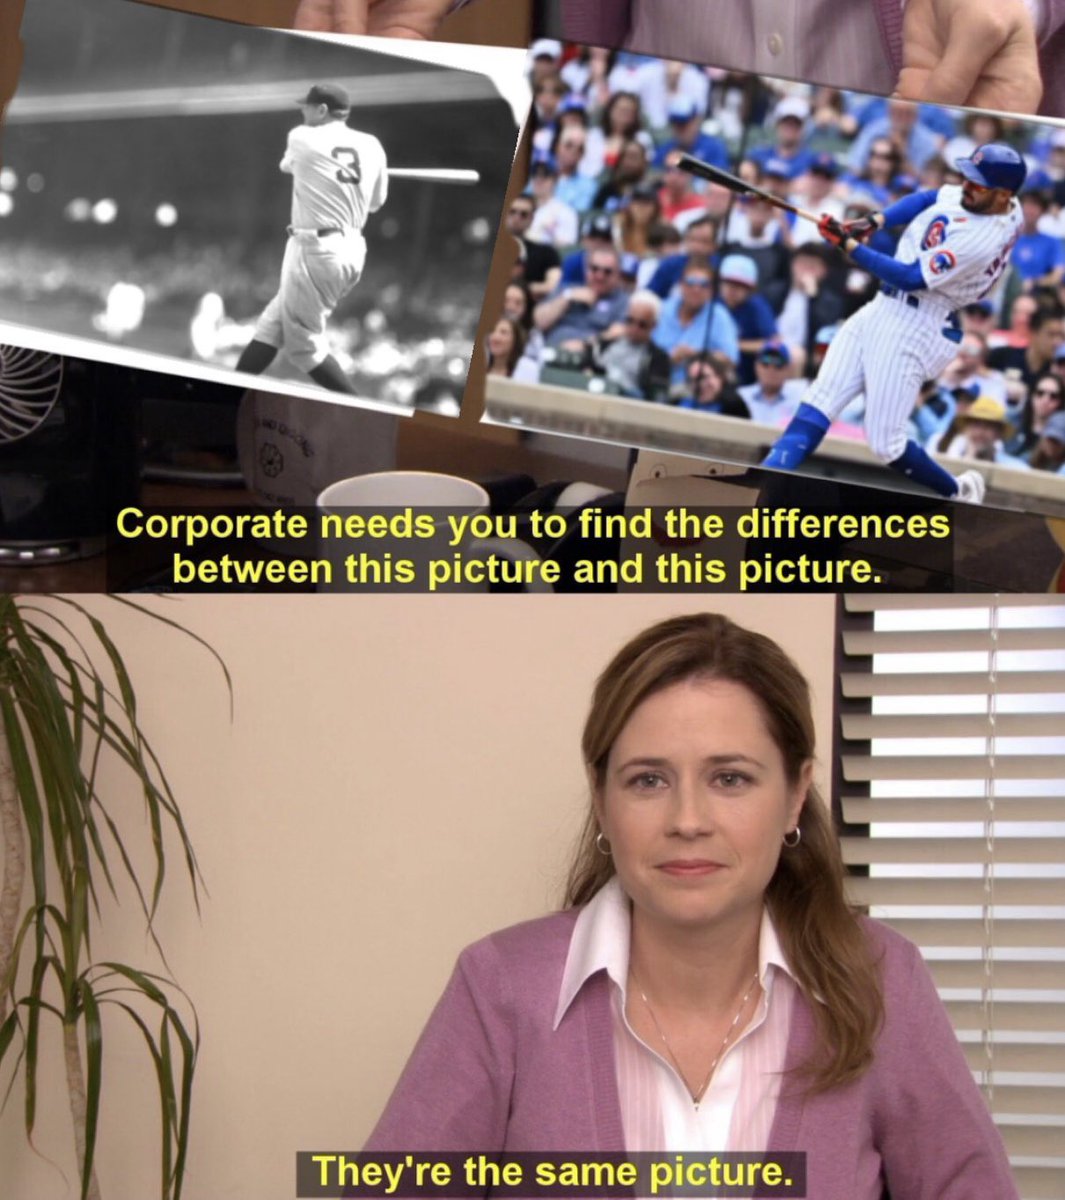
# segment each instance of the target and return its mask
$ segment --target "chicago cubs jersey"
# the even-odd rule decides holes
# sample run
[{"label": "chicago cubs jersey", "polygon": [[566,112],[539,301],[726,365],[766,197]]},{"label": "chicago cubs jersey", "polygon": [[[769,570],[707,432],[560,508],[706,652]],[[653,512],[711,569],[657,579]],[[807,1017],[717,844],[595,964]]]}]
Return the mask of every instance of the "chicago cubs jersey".
[{"label": "chicago cubs jersey", "polygon": [[376,211],[386,202],[388,181],[386,156],[380,141],[372,135],[355,130],[340,121],[330,121],[318,126],[301,125],[290,131],[281,170],[293,175],[292,226],[305,229],[336,228],[346,233],[362,229],[369,214]]},{"label": "chicago cubs jersey", "polygon": [[962,187],[946,184],[939,191],[935,202],[907,226],[900,240],[895,257],[902,262],[919,261],[926,287],[913,293],[929,309],[945,314],[985,297],[995,286],[1008,266],[1010,253],[1019,236],[1023,221],[1020,205],[1014,198],[1005,214],[993,215],[971,213],[962,206]]}]

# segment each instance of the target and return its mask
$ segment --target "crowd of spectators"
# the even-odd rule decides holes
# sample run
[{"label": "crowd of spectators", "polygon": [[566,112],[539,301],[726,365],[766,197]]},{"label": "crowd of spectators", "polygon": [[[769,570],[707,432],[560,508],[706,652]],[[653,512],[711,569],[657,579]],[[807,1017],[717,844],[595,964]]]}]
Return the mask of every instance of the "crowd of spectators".
[{"label": "crowd of spectators", "polygon": [[[963,333],[956,359],[940,378],[926,381],[911,417],[911,434],[933,452],[1065,474],[1065,129],[747,76],[618,52],[573,48],[543,39],[530,54],[535,116],[528,186],[509,204],[504,225],[517,241],[517,265],[490,345],[491,371],[528,381],[566,381],[644,400],[781,426],[790,420],[842,321],[875,295],[879,283],[821,240],[816,224],[703,180],[678,166],[685,153],[722,167],[804,208],[846,220],[882,209],[912,192],[961,181],[953,163],[987,141],[1007,141],[1025,154],[1030,170],[1021,202],[1025,222],[1001,287],[958,313]],[[832,427],[837,435],[860,437],[863,407],[860,396]],[[874,234],[873,247],[893,254],[901,229]]]}]

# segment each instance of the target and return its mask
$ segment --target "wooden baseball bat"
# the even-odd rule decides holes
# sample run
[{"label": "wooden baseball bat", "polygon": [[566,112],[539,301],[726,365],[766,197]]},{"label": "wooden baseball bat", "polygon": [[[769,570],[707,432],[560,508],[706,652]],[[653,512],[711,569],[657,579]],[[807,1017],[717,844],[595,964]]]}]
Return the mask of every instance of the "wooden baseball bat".
[{"label": "wooden baseball bat", "polygon": [[775,207],[792,213],[817,225],[820,220],[820,216],[797,206],[770,192],[749,183],[730,173],[685,153],[676,164],[680,169],[723,186],[736,193],[757,196]]},{"label": "wooden baseball bat", "polygon": [[414,168],[388,168],[387,174],[391,178],[403,178],[461,185],[473,185],[480,182],[480,173],[474,170],[457,169]]}]

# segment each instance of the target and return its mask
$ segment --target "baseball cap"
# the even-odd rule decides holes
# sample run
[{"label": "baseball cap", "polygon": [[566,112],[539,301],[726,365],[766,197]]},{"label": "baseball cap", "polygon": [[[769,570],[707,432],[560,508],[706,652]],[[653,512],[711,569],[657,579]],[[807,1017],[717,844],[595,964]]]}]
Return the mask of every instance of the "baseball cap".
[{"label": "baseball cap", "polygon": [[791,361],[790,353],[786,345],[782,343],[770,343],[765,345],[757,357],[756,361],[761,364],[781,367],[789,365]]},{"label": "baseball cap", "polygon": [[839,323],[821,327],[817,332],[815,336],[815,345],[821,347],[826,347],[831,344],[840,327]]},{"label": "baseball cap", "polygon": [[562,100],[558,110],[560,114],[573,111],[587,112],[587,104],[585,98],[577,92],[569,92]]},{"label": "baseball cap", "polygon": [[640,259],[638,255],[634,253],[627,252],[620,255],[620,274],[625,277],[635,278],[638,273],[640,265]]},{"label": "baseball cap", "polygon": [[1022,201],[1030,199],[1038,203],[1044,212],[1048,210],[1051,202],[1051,198],[1046,191],[1036,187],[1029,187],[1020,193],[1019,199]]},{"label": "baseball cap", "polygon": [[1065,361],[1065,343],[1062,343],[1054,353],[1053,358],[1055,362]]},{"label": "baseball cap", "polygon": [[997,423],[1005,427],[1010,427],[1010,423],[1007,418],[1005,407],[999,402],[987,395],[978,395],[965,414],[959,416],[958,420],[967,421],[980,421]]},{"label": "baseball cap", "polygon": [[818,153],[810,164],[808,170],[812,173],[820,174],[833,179],[838,177],[840,168],[833,155],[826,153]]},{"label": "baseball cap", "polygon": [[609,216],[604,213],[596,213],[586,218],[582,231],[582,237],[595,237],[613,240],[613,225]]},{"label": "baseball cap", "polygon": [[677,100],[671,104],[668,114],[668,121],[678,123],[686,123],[699,114],[699,110],[696,104],[690,100]]},{"label": "baseball cap", "polygon": [[350,110],[351,104],[349,93],[341,86],[334,84],[327,83],[312,86],[304,97],[295,102],[301,105],[324,105],[332,112],[346,112]]},{"label": "baseball cap", "polygon": [[658,190],[654,185],[643,183],[634,187],[630,193],[628,199],[630,201],[634,199],[653,201],[658,200]]},{"label": "baseball cap", "polygon": [[562,43],[556,40],[547,38],[534,41],[530,49],[530,56],[534,59],[545,57],[555,59],[560,58],[562,53]]},{"label": "baseball cap", "polygon": [[542,150],[534,152],[530,166],[530,173],[535,173],[537,169],[541,169],[553,175],[558,175],[558,168],[557,161],[553,155],[547,151]]},{"label": "baseball cap", "polygon": [[761,167],[764,176],[771,176],[791,180],[796,173],[796,168],[794,163],[779,156],[773,155],[763,160]]},{"label": "baseball cap", "polygon": [[992,315],[994,311],[992,303],[986,300],[976,300],[964,306],[962,311],[968,315],[986,317]]},{"label": "baseball cap", "polygon": [[739,254],[728,254],[722,261],[719,272],[719,277],[722,282],[734,282],[753,288],[758,286],[758,268],[756,262],[748,256]]},{"label": "baseball cap", "polygon": [[1057,411],[1046,420],[1041,437],[1065,443],[1065,411]]},{"label": "baseball cap", "polygon": [[796,96],[789,96],[781,100],[776,107],[773,118],[774,124],[779,123],[782,119],[791,118],[804,122],[809,118],[809,104],[803,99]]}]

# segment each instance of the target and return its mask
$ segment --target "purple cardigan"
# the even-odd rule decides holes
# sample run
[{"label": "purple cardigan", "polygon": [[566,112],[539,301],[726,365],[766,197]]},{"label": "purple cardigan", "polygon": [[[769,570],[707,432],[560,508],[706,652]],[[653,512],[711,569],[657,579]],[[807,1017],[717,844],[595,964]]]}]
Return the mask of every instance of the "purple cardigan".
[{"label": "purple cardigan", "polygon": [[[629,0],[563,0],[563,36],[569,40],[595,45],[618,47],[623,43],[629,31]],[[1044,27],[1041,31],[1041,68],[1044,90],[1041,114],[1065,118],[1065,0],[1044,0],[1045,12]],[[902,64],[902,7],[898,0],[873,0],[883,39],[884,52],[897,74]],[[721,64],[741,69],[742,63]],[[832,84],[831,79],[817,82]]]},{"label": "purple cardigan", "polygon": [[[571,910],[497,932],[464,951],[366,1147],[375,1151],[469,1152],[624,1152],[624,1136],[615,1073],[610,985],[602,971],[586,982],[555,1031],[552,1027],[576,912]],[[806,1151],[810,1200],[854,1200],[878,1195],[884,1185],[894,1200],[1016,1200],[1017,1194],[1000,1139],[917,948],[886,927],[870,920],[866,928],[881,957],[886,1015],[871,1068],[856,1082],[815,1096],[805,1095],[798,1081],[786,1080],[770,1134],[770,1151]],[[799,997],[794,1007],[787,1066],[803,1062],[815,1043],[811,1008]]]}]

